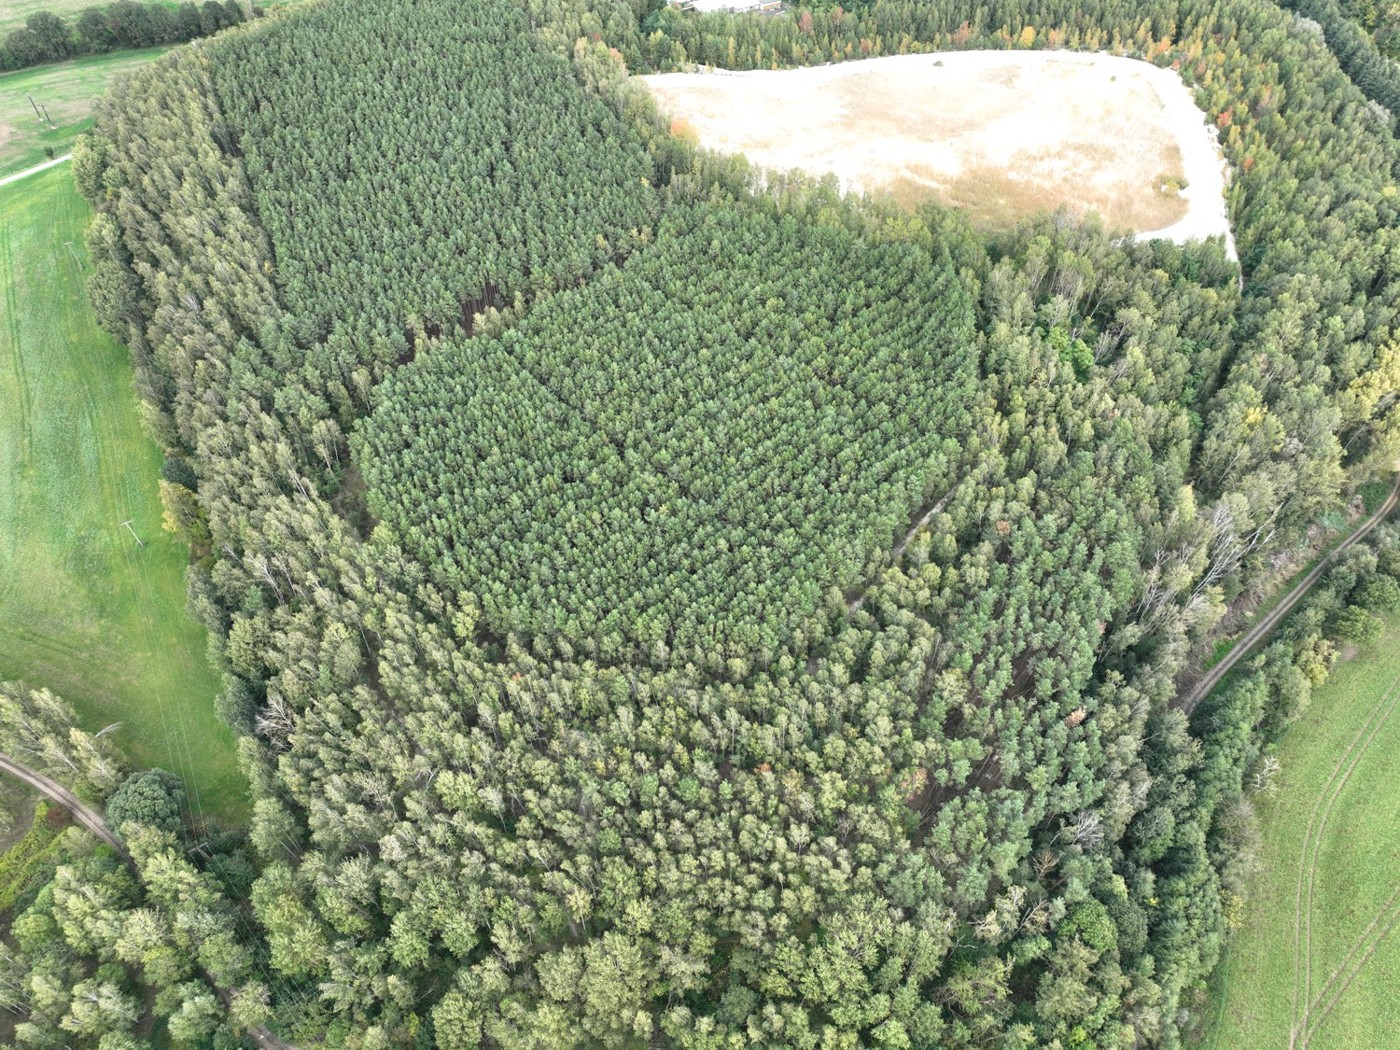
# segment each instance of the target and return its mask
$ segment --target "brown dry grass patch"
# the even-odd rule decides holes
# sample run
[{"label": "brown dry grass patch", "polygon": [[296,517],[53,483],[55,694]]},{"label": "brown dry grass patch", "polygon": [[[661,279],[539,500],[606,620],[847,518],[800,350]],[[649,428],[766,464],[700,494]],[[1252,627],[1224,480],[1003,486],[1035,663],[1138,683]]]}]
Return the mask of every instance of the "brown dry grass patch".
[{"label": "brown dry grass patch", "polygon": [[1052,52],[964,52],[939,55],[903,56],[797,70],[735,74],[674,74],[645,78],[663,111],[681,120],[704,146],[743,154],[763,167],[835,174],[848,190],[887,192],[908,208],[933,198],[966,210],[977,225],[1002,229],[1025,216],[1062,207],[1078,213],[1096,210],[1113,229],[1152,231],[1171,225],[1187,213],[1188,203],[1176,192],[1183,175],[1182,152],[1155,85],[1163,71],[1126,59]]}]

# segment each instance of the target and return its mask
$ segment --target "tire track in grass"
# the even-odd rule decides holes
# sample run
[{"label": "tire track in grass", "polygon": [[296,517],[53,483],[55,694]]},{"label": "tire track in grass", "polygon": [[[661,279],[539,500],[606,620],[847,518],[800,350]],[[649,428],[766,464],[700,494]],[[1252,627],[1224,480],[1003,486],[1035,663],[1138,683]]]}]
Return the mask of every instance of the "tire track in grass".
[{"label": "tire track in grass", "polygon": [[1306,1019],[1312,999],[1312,932],[1313,900],[1316,883],[1316,870],[1330,814],[1355,769],[1382,728],[1387,724],[1400,696],[1395,690],[1400,681],[1398,677],[1370,714],[1357,735],[1339,760],[1314,806],[1313,817],[1317,816],[1319,806],[1323,806],[1320,820],[1314,829],[1311,819],[1300,857],[1300,885],[1306,885],[1305,897],[1296,908],[1302,915],[1301,961],[1297,956],[1298,946],[1297,929],[1295,926],[1295,988],[1293,1013],[1294,1025],[1290,1033],[1290,1046],[1298,1038],[1306,1045]]},{"label": "tire track in grass", "polygon": [[[16,480],[27,471],[33,445],[31,399],[21,346],[20,305],[17,287],[19,277],[13,247],[13,222],[0,223],[0,276],[5,286],[4,312],[10,369],[13,373],[15,421],[4,428],[15,442],[9,454],[14,457],[13,468]],[[20,530],[6,527],[5,555],[0,564],[13,564],[18,560]],[[0,572],[0,598],[7,598],[17,587],[14,572]],[[15,495],[12,491],[9,496],[12,512]]]},{"label": "tire track in grass", "polygon": [[[138,549],[127,543],[123,524],[135,515],[130,492],[122,491],[129,464],[117,453],[125,447],[118,430],[115,412],[99,403],[99,393],[104,401],[130,395],[130,391],[109,391],[101,388],[103,377],[97,354],[66,343],[64,348],[80,394],[82,424],[91,435],[96,461],[95,485],[107,528],[112,529],[115,537],[107,542],[118,545],[126,593],[134,598],[146,645],[158,635],[150,611],[157,597],[152,591],[146,568],[138,562],[138,550],[146,550],[144,542]],[[170,707],[156,675],[144,682],[144,689],[154,697],[161,718],[165,755],[174,760],[187,791],[198,793],[195,765],[186,740],[177,740],[171,728]],[[58,229],[64,218],[59,209],[72,200],[56,194],[51,202],[53,227]],[[86,292],[80,275],[64,291],[86,304]],[[185,732],[178,703],[173,714],[183,739]],[[52,247],[55,266],[63,266],[63,260],[56,244]]]},{"label": "tire track in grass", "polygon": [[[72,435],[73,453],[93,453],[79,473],[91,475],[86,492],[97,545],[114,564],[112,581],[137,611],[142,640],[149,646],[160,636],[155,610],[163,596],[150,576],[152,548],[139,547],[125,535],[121,523],[149,505],[144,487],[131,482],[134,474],[146,479],[145,464],[131,452],[121,427],[121,414],[113,409],[111,399],[131,395],[129,390],[114,390],[102,363],[107,344],[91,345],[56,324],[41,325],[53,335],[53,363],[70,371],[65,378],[76,417]],[[155,702],[168,763],[180,774],[187,788],[186,814],[197,829],[206,827],[207,818],[196,773],[199,766],[191,747],[187,705],[182,696],[171,696],[165,679],[154,675],[141,686]],[[60,241],[43,244],[41,262],[52,279],[50,291],[54,298],[77,301],[82,311],[87,309],[79,258]],[[6,318],[10,328],[17,368],[20,364],[18,335],[19,311],[15,288],[14,258],[10,248],[11,224],[0,230],[0,261],[10,268],[0,272],[7,280]],[[81,645],[68,643],[23,624],[6,634],[27,642],[32,648],[63,658],[92,656]],[[59,229],[72,217],[67,208],[82,206],[59,193],[48,200],[49,226]],[[248,1033],[260,1046],[274,1050],[294,1050],[293,1046],[260,1027]],[[256,934],[240,912],[234,920],[247,943],[256,943]],[[94,831],[125,855],[125,851],[97,817]],[[232,899],[232,881],[210,854],[218,878]],[[24,304],[28,318],[49,301]],[[227,1005],[231,994],[209,981]],[[263,980],[272,987],[273,977],[258,962]],[[300,999],[303,1011],[309,996],[303,988]],[[17,777],[32,772],[16,768]]]},{"label": "tire track in grass", "polygon": [[[1300,1024],[1300,1048],[1306,1048],[1325,1018],[1337,1004],[1346,988],[1360,971],[1373,952],[1400,920],[1400,889],[1397,889],[1383,905],[1367,927],[1341,958],[1314,999],[1310,993],[1311,955],[1309,951],[1307,970],[1309,978]],[[1390,701],[1384,715],[1352,762],[1347,777],[1364,756],[1374,738],[1388,722],[1391,715],[1400,703],[1400,677],[1396,678],[1377,706],[1376,711]],[[1322,1009],[1316,1020],[1311,1020],[1314,1011],[1318,1010],[1328,992],[1354,960],[1355,964],[1350,967],[1341,985]],[[1384,926],[1368,945],[1368,939],[1377,927]],[[1314,861],[1320,849],[1320,843],[1314,843]],[[1345,778],[1337,790],[1338,796],[1345,784]]]},{"label": "tire track in grass", "polygon": [[1289,1050],[1301,1043],[1306,1046],[1306,1024],[1311,998],[1312,906],[1317,864],[1323,836],[1331,810],[1354,770],[1376,736],[1389,720],[1400,700],[1400,676],[1397,676],[1367,717],[1338,760],[1316,799],[1306,829],[1300,854],[1297,887],[1295,894],[1294,955],[1294,988],[1290,1019]]},{"label": "tire track in grass", "polygon": [[[143,495],[117,483],[128,477],[127,464],[117,453],[126,446],[121,442],[115,412],[103,411],[99,401],[103,376],[95,357],[68,347],[82,397],[82,414],[94,437],[98,461],[98,489],[107,523],[115,529],[126,591],[134,599],[144,639],[156,638],[157,627],[152,610],[161,598],[150,578],[146,555],[154,548],[128,541],[118,522],[128,520]],[[168,761],[183,782],[186,790],[184,811],[198,837],[206,836],[211,826],[197,773],[198,763],[191,745],[187,704],[181,696],[170,696],[161,680],[153,679],[145,684],[158,712]],[[207,853],[208,869],[232,902],[249,903],[235,894],[233,881],[215,854]],[[258,935],[241,913],[235,913],[234,922],[245,944],[257,943]],[[291,1048],[263,1027],[250,1033],[261,1046]],[[305,1016],[312,995],[298,984],[297,1005]],[[256,965],[267,987],[274,985],[274,977],[259,961]],[[73,294],[86,298],[80,272]]]},{"label": "tire track in grass", "polygon": [[[72,377],[70,386],[78,409],[72,437],[75,448],[90,449],[93,459],[92,489],[100,523],[120,535],[123,522],[131,516],[131,506],[125,506],[118,490],[118,479],[124,477],[126,463],[119,461],[118,451],[125,446],[116,424],[115,412],[106,406],[112,398],[122,397],[122,391],[107,390],[101,359],[102,346],[76,346],[65,332],[54,331],[59,342],[55,356],[61,356]],[[46,243],[55,294],[87,305],[81,270],[69,281],[63,275],[74,273],[77,259],[54,242]],[[48,200],[51,230],[65,228],[74,200],[61,193],[52,193]],[[143,594],[136,603],[141,612],[142,638],[147,642],[157,635],[146,611],[151,595]],[[127,569],[126,594],[136,596],[136,574],[131,571],[131,552],[123,551],[122,560]],[[113,544],[124,544],[125,536],[103,537],[97,541],[110,552]],[[168,727],[163,726],[166,754],[174,754]],[[145,691],[158,694],[159,688],[151,678],[142,684]],[[179,771],[185,781],[190,781],[191,768]]]},{"label": "tire track in grass", "polygon": [[[1370,957],[1400,921],[1400,890],[1396,890],[1334,970],[1315,1000],[1305,1008],[1302,1024],[1303,1032],[1300,1044],[1301,1050],[1305,1050],[1352,981],[1361,971]],[[1323,1006],[1323,998],[1353,960],[1341,984]],[[1381,930],[1371,937],[1379,925]],[[1313,1010],[1318,1010],[1314,1019]],[[1362,954],[1357,958],[1358,950]]]},{"label": "tire track in grass", "polygon": [[1312,840],[1312,854],[1308,864],[1308,878],[1307,899],[1304,906],[1305,924],[1303,1010],[1305,1019],[1312,996],[1312,930],[1313,900],[1316,883],[1316,871],[1332,809],[1342,794],[1353,772],[1365,756],[1375,738],[1387,724],[1400,699],[1400,678],[1397,678],[1377,705],[1373,717],[1384,708],[1384,712],[1371,729],[1360,749],[1353,755],[1347,768],[1328,800],[1319,825]]},{"label": "tire track in grass", "polygon": [[5,627],[7,637],[26,644],[36,650],[44,653],[57,660],[69,662],[75,665],[80,664],[87,654],[77,645],[66,641],[61,637],[19,624],[12,624]]},{"label": "tire track in grass", "polygon": [[12,223],[0,224],[0,247],[4,260],[3,276],[5,285],[5,312],[7,335],[15,380],[15,395],[18,418],[17,432],[21,443],[16,457],[22,462],[29,459],[32,447],[31,410],[31,398],[21,350],[20,307],[17,285],[18,272],[13,249]]},{"label": "tire track in grass", "polygon": [[[119,523],[134,515],[133,497],[139,505],[141,493],[134,493],[118,482],[128,477],[127,464],[118,454],[122,448],[116,415],[98,403],[102,374],[95,358],[70,345],[66,346],[80,389],[83,421],[92,434],[97,458],[97,489],[107,524],[114,529],[125,591],[133,599],[145,640],[158,636],[152,610],[160,599],[151,580],[147,556],[154,548],[128,539]],[[197,773],[198,764],[190,742],[186,705],[180,696],[170,697],[158,676],[144,683],[159,713],[166,760],[185,785],[184,812],[198,838],[207,836],[210,826]],[[213,853],[205,854],[213,874],[231,901],[242,901],[233,893],[233,882]],[[244,943],[257,944],[258,936],[241,914],[235,912],[234,923]],[[291,1048],[263,1027],[250,1033],[261,1046]],[[263,981],[271,988],[274,977],[258,962]],[[305,1013],[307,993],[300,992],[299,1005]],[[86,297],[79,278],[74,294]],[[221,996],[227,996],[229,990],[219,989]]]}]

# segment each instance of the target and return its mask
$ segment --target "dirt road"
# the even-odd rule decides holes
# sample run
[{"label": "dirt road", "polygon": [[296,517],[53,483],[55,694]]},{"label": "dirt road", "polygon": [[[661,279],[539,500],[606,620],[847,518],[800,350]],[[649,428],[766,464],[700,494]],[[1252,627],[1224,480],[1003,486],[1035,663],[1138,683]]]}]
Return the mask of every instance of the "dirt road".
[{"label": "dirt road", "polygon": [[1200,701],[1265,637],[1283,620],[1324,574],[1337,556],[1361,540],[1389,515],[1400,500],[1400,474],[1398,474],[1387,498],[1378,510],[1322,559],[1314,569],[1287,594],[1280,603],[1239,639],[1227,655],[1200,680],[1180,705],[1189,714]]},{"label": "dirt road", "polygon": [[38,173],[68,161],[72,158],[70,153],[22,171],[0,178],[0,187]]},{"label": "dirt road", "polygon": [[0,772],[6,773],[27,784],[70,812],[78,823],[129,861],[128,855],[123,845],[109,830],[102,815],[85,805],[69,790],[50,778],[27,768],[6,754],[0,753]]}]

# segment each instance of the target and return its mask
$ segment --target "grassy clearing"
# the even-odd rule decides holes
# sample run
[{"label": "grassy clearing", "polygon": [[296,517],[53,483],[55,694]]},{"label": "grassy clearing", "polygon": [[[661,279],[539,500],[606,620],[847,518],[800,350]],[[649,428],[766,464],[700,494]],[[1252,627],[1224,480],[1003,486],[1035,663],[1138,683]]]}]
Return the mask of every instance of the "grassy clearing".
[{"label": "grassy clearing", "polygon": [[[184,570],[188,551],[164,534],[157,485],[161,454],[141,430],[126,351],[97,328],[82,287],[83,231],[89,213],[64,166],[0,188],[0,283],[5,289],[0,328],[0,679],[22,679],[66,696],[91,730],[119,721],[118,742],[139,765],[159,765],[185,776],[192,805],[236,820],[246,808],[245,787],[236,767],[232,735],[212,706],[217,683],[205,660],[205,633],[185,612]],[[139,549],[122,524],[129,519],[147,546]]]},{"label": "grassy clearing", "polygon": [[1261,806],[1262,864],[1243,922],[1216,977],[1212,1003],[1215,1021],[1204,1046],[1216,1050],[1263,1047],[1400,1049],[1400,1029],[1393,1024],[1394,992],[1400,971],[1400,809],[1394,789],[1400,781],[1400,615],[1392,615],[1382,638],[1351,661],[1337,668],[1328,684],[1314,695],[1310,710],[1287,734],[1277,750],[1282,765],[1276,796]]},{"label": "grassy clearing", "polygon": [[[142,66],[164,52],[163,47],[84,58],[0,75],[0,177],[42,163],[48,158],[47,149],[58,155],[68,152],[77,136],[90,125],[93,105],[114,77]],[[46,107],[55,127],[51,130],[47,123],[36,119],[30,96],[41,106]]]}]

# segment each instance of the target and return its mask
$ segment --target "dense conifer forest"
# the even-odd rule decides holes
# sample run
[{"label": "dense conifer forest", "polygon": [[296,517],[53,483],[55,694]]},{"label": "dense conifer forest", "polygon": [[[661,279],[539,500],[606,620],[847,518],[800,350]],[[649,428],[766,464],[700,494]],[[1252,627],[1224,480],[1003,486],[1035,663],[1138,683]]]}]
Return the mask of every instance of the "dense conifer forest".
[{"label": "dense conifer forest", "polygon": [[[404,1047],[1182,1046],[1201,1023],[1202,990],[1242,901],[1270,738],[1299,713],[1336,654],[1327,637],[1357,631],[1400,574],[1393,553],[1350,556],[1324,602],[1190,718],[1178,701],[1211,630],[1314,525],[1392,469],[1400,450],[1396,146],[1389,121],[1311,28],[1268,0],[1005,0],[979,6],[893,0],[766,19],[693,15],[616,0],[318,0],[171,55],[112,89],[73,165],[93,206],[91,298],[103,324],[130,347],[151,430],[165,449],[168,520],[191,541],[190,608],[207,625],[256,803],[248,831],[197,843],[170,820],[173,785],[153,772],[80,785],[118,814],[132,860],[72,859],[15,902],[14,937],[0,949],[0,990],[26,1045],[136,1046],[154,1024],[188,1044]],[[955,212],[840,196],[833,184],[759,172],[676,139],[626,73],[701,63],[748,68],[1012,43],[1116,51],[1177,67],[1221,132],[1239,265],[1217,244],[1134,243],[1058,214],[985,242]],[[14,694],[53,757],[93,754],[57,700]]]},{"label": "dense conifer forest", "polygon": [[804,638],[826,633],[823,595],[856,587],[868,562],[949,484],[973,379],[971,302],[947,263],[902,240],[870,245],[840,227],[725,206],[671,209],[651,245],[580,291],[557,294],[497,340],[480,337],[435,350],[390,379],[362,439],[371,506],[444,590],[476,594],[489,629],[611,662],[625,655],[666,665],[678,659],[741,679],[756,664],[769,667],[783,650],[805,656]]}]

